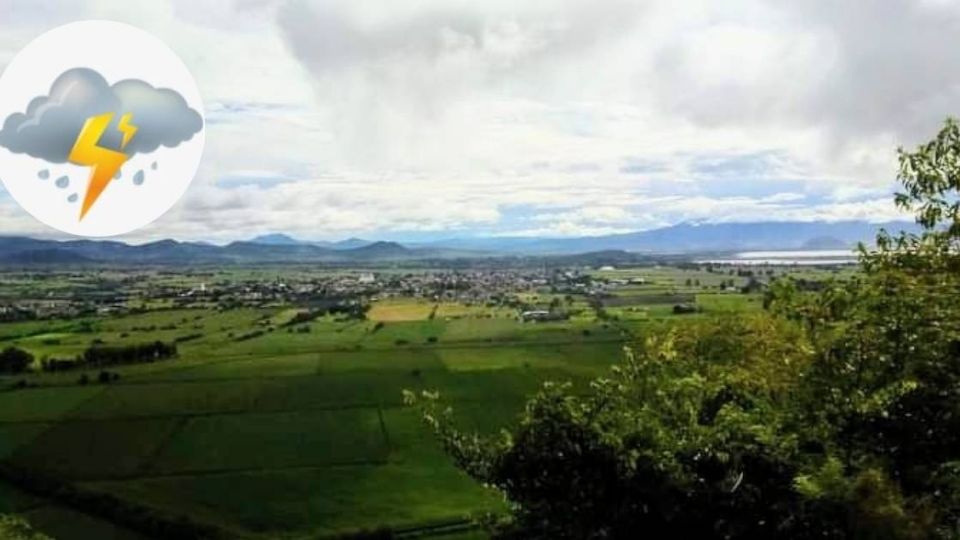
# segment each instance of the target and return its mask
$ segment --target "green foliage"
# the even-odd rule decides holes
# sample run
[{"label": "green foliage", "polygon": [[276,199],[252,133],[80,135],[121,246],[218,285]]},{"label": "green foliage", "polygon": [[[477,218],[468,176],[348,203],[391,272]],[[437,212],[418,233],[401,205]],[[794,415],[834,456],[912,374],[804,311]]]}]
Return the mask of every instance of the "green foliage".
[{"label": "green foliage", "polygon": [[4,540],[50,540],[49,537],[36,531],[24,520],[18,516],[10,515],[0,515],[0,537]]},{"label": "green foliage", "polygon": [[587,390],[550,382],[530,399],[517,425],[493,438],[456,430],[451,412],[434,393],[406,394],[407,402],[418,404],[456,465],[482,483],[502,492],[511,505],[511,514],[499,532],[503,537],[544,538],[617,538],[638,536],[690,538],[850,538],[877,539],[956,538],[960,535],[960,302],[960,126],[950,119],[935,140],[912,152],[900,151],[900,179],[906,191],[896,196],[898,206],[916,212],[920,235],[879,233],[875,252],[861,247],[862,273],[812,291],[792,280],[776,279],[763,298],[767,314],[692,321],[651,335],[631,350],[609,376],[595,379]]},{"label": "green foliage", "polygon": [[803,337],[784,323],[760,315],[749,318],[699,322],[683,331],[652,337],[636,350],[627,349],[624,361],[608,376],[594,380],[588,393],[578,393],[568,384],[547,383],[529,402],[516,430],[488,439],[454,430],[449,409],[443,409],[434,393],[421,394],[425,414],[459,467],[475,478],[504,492],[514,507],[514,526],[528,536],[547,538],[585,538],[626,537],[631,531],[648,530],[700,538],[719,533],[736,536],[775,534],[791,517],[788,510],[797,496],[791,485],[796,469],[790,464],[797,453],[798,439],[786,427],[787,417],[777,411],[782,389],[796,382],[809,354],[795,343]]}]

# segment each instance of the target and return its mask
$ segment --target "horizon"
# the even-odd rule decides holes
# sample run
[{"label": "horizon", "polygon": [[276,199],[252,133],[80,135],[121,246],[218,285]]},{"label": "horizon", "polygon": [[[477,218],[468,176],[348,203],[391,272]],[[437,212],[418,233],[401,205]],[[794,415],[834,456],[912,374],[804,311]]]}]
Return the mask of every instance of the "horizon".
[{"label": "horizon", "polygon": [[444,245],[460,241],[505,242],[514,241],[566,241],[614,237],[647,233],[685,227],[690,227],[734,225],[762,227],[766,225],[787,224],[805,224],[834,226],[867,224],[879,228],[889,225],[902,225],[909,229],[916,226],[915,222],[907,219],[879,221],[841,219],[830,221],[823,220],[801,221],[738,221],[722,222],[700,221],[685,221],[670,225],[648,229],[598,235],[536,236],[467,234],[459,236],[442,232],[424,233],[415,236],[386,233],[380,236],[361,237],[357,236],[322,238],[303,237],[283,231],[271,231],[223,241],[200,239],[184,239],[172,237],[133,239],[122,236],[94,238],[75,236],[55,231],[48,234],[14,234],[0,233],[0,238],[23,238],[45,241],[68,242],[73,241],[118,242],[133,246],[170,241],[181,243],[205,244],[220,247],[224,247],[234,243],[260,243],[267,245],[272,237],[303,244],[334,245],[352,242],[361,242],[365,244],[382,243],[394,243],[409,247]]},{"label": "horizon", "polygon": [[[505,2],[401,2],[375,8],[348,2],[224,1],[201,6],[179,0],[133,6],[118,2],[42,3],[0,0],[6,35],[0,43],[0,68],[33,37],[70,19],[109,19],[137,25],[167,42],[195,74],[206,104],[208,138],[206,154],[193,187],[171,211],[145,229],[113,239],[136,244],[160,238],[225,243],[279,231],[309,241],[365,237],[407,242],[460,237],[581,237],[649,230],[691,221],[890,221],[904,218],[893,204],[897,145],[911,147],[948,117],[960,87],[960,61],[938,46],[960,28],[960,7],[937,1],[884,5],[864,1],[837,15],[830,2],[781,7],[748,0],[732,3],[692,2],[678,8],[667,2],[621,3],[559,2],[520,6]],[[0,229],[9,234],[55,237],[0,190]],[[912,46],[900,49],[892,36],[909,37]]]}]

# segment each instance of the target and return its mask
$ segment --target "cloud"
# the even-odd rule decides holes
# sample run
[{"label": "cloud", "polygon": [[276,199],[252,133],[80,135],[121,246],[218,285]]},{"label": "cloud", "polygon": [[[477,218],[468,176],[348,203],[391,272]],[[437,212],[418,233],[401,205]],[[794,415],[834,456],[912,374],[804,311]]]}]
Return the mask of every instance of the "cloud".
[{"label": "cloud", "polygon": [[155,88],[148,83],[135,79],[123,80],[111,86],[98,72],[88,68],[74,68],[63,73],[53,83],[48,95],[34,98],[28,105],[25,113],[15,113],[7,117],[0,132],[0,145],[15,153],[22,153],[54,163],[65,163],[79,133],[88,118],[105,113],[114,113],[113,125],[99,142],[102,146],[119,150],[122,133],[114,127],[122,115],[132,113],[132,122],[139,130],[123,151],[129,155],[150,153],[161,147],[174,147],[192,138],[204,125],[199,113],[189,107],[183,97],[174,90]]},{"label": "cloud", "polygon": [[[200,174],[181,204],[140,236],[228,240],[280,229],[306,238],[383,237],[399,229],[434,230],[439,238],[461,230],[476,234],[553,234],[643,229],[692,220],[728,221],[903,218],[892,205],[897,144],[911,145],[935,133],[944,115],[960,113],[960,57],[948,45],[960,31],[960,4],[946,0],[877,0],[770,2],[763,0],[638,0],[629,2],[581,0],[397,0],[375,4],[345,0],[179,0],[146,3],[50,0],[0,0],[0,63],[61,19],[118,19],[148,29],[180,53],[204,90],[209,135]],[[0,217],[0,231],[12,225]]]},{"label": "cloud", "polygon": [[801,2],[767,3],[743,0],[738,9],[725,2],[705,5],[698,23],[676,24],[671,36],[658,44],[654,65],[656,77],[644,80],[654,86],[658,104],[703,126],[731,126],[752,127],[776,125],[794,129],[819,128],[833,145],[887,133],[910,145],[937,128],[946,114],[955,112],[960,93],[960,57],[943,44],[960,33],[960,6],[956,2],[849,0],[841,8],[832,0],[808,0]]},{"label": "cloud", "polygon": [[[601,10],[590,0],[531,2],[444,0],[401,0],[376,8],[350,1],[313,2],[294,0],[283,3],[277,12],[277,25],[292,54],[312,80],[318,108],[325,112],[340,152],[354,163],[385,164],[391,167],[449,165],[449,145],[456,144],[461,154],[481,150],[487,135],[472,130],[490,128],[490,122],[508,111],[515,99],[533,96],[538,99],[550,95],[553,81],[564,76],[565,68],[603,45],[622,40],[644,8],[636,2],[608,1]],[[476,116],[483,117],[478,127]]]}]

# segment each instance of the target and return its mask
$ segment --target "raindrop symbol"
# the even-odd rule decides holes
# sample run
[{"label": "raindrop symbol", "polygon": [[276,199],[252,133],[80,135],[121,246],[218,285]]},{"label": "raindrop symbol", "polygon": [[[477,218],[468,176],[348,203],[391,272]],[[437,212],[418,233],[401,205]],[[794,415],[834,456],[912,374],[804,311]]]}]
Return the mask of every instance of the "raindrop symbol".
[{"label": "raindrop symbol", "polygon": [[39,179],[44,180],[48,179],[50,177],[50,173],[48,169],[44,169],[39,171],[37,175]]},{"label": "raindrop symbol", "polygon": [[153,170],[157,170],[158,168],[158,163],[155,161],[154,161],[151,166],[152,171]]},{"label": "raindrop symbol", "polygon": [[140,170],[134,175],[133,182],[136,185],[142,185],[145,179],[145,175],[143,170]]},{"label": "raindrop symbol", "polygon": [[78,199],[78,195],[77,193],[73,193],[67,199],[69,203],[75,203]]},{"label": "raindrop symbol", "polygon": [[62,176],[55,181],[55,184],[57,188],[64,189],[68,187],[70,182],[70,181],[68,176]]},{"label": "raindrop symbol", "polygon": [[122,171],[119,169],[118,169],[113,177],[113,179],[120,179],[122,175]]}]

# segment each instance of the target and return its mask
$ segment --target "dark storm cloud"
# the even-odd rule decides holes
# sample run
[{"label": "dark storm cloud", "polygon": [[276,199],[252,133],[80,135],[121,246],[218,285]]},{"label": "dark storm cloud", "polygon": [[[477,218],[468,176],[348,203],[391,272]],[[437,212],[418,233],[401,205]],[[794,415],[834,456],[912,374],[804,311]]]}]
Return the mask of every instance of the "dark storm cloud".
[{"label": "dark storm cloud", "polygon": [[111,86],[98,72],[87,68],[74,68],[63,73],[53,83],[48,95],[34,98],[28,105],[25,112],[12,114],[6,119],[0,132],[0,145],[15,153],[22,153],[54,163],[66,162],[77,136],[88,118],[105,113],[114,113],[113,124],[99,143],[108,148],[119,149],[122,135],[115,127],[122,115],[130,113],[138,131],[123,151],[129,155],[153,152],[161,146],[174,147],[192,138],[203,127],[203,120],[198,112],[190,108],[180,94],[170,89],[158,89],[143,81],[134,79],[121,81]]}]

